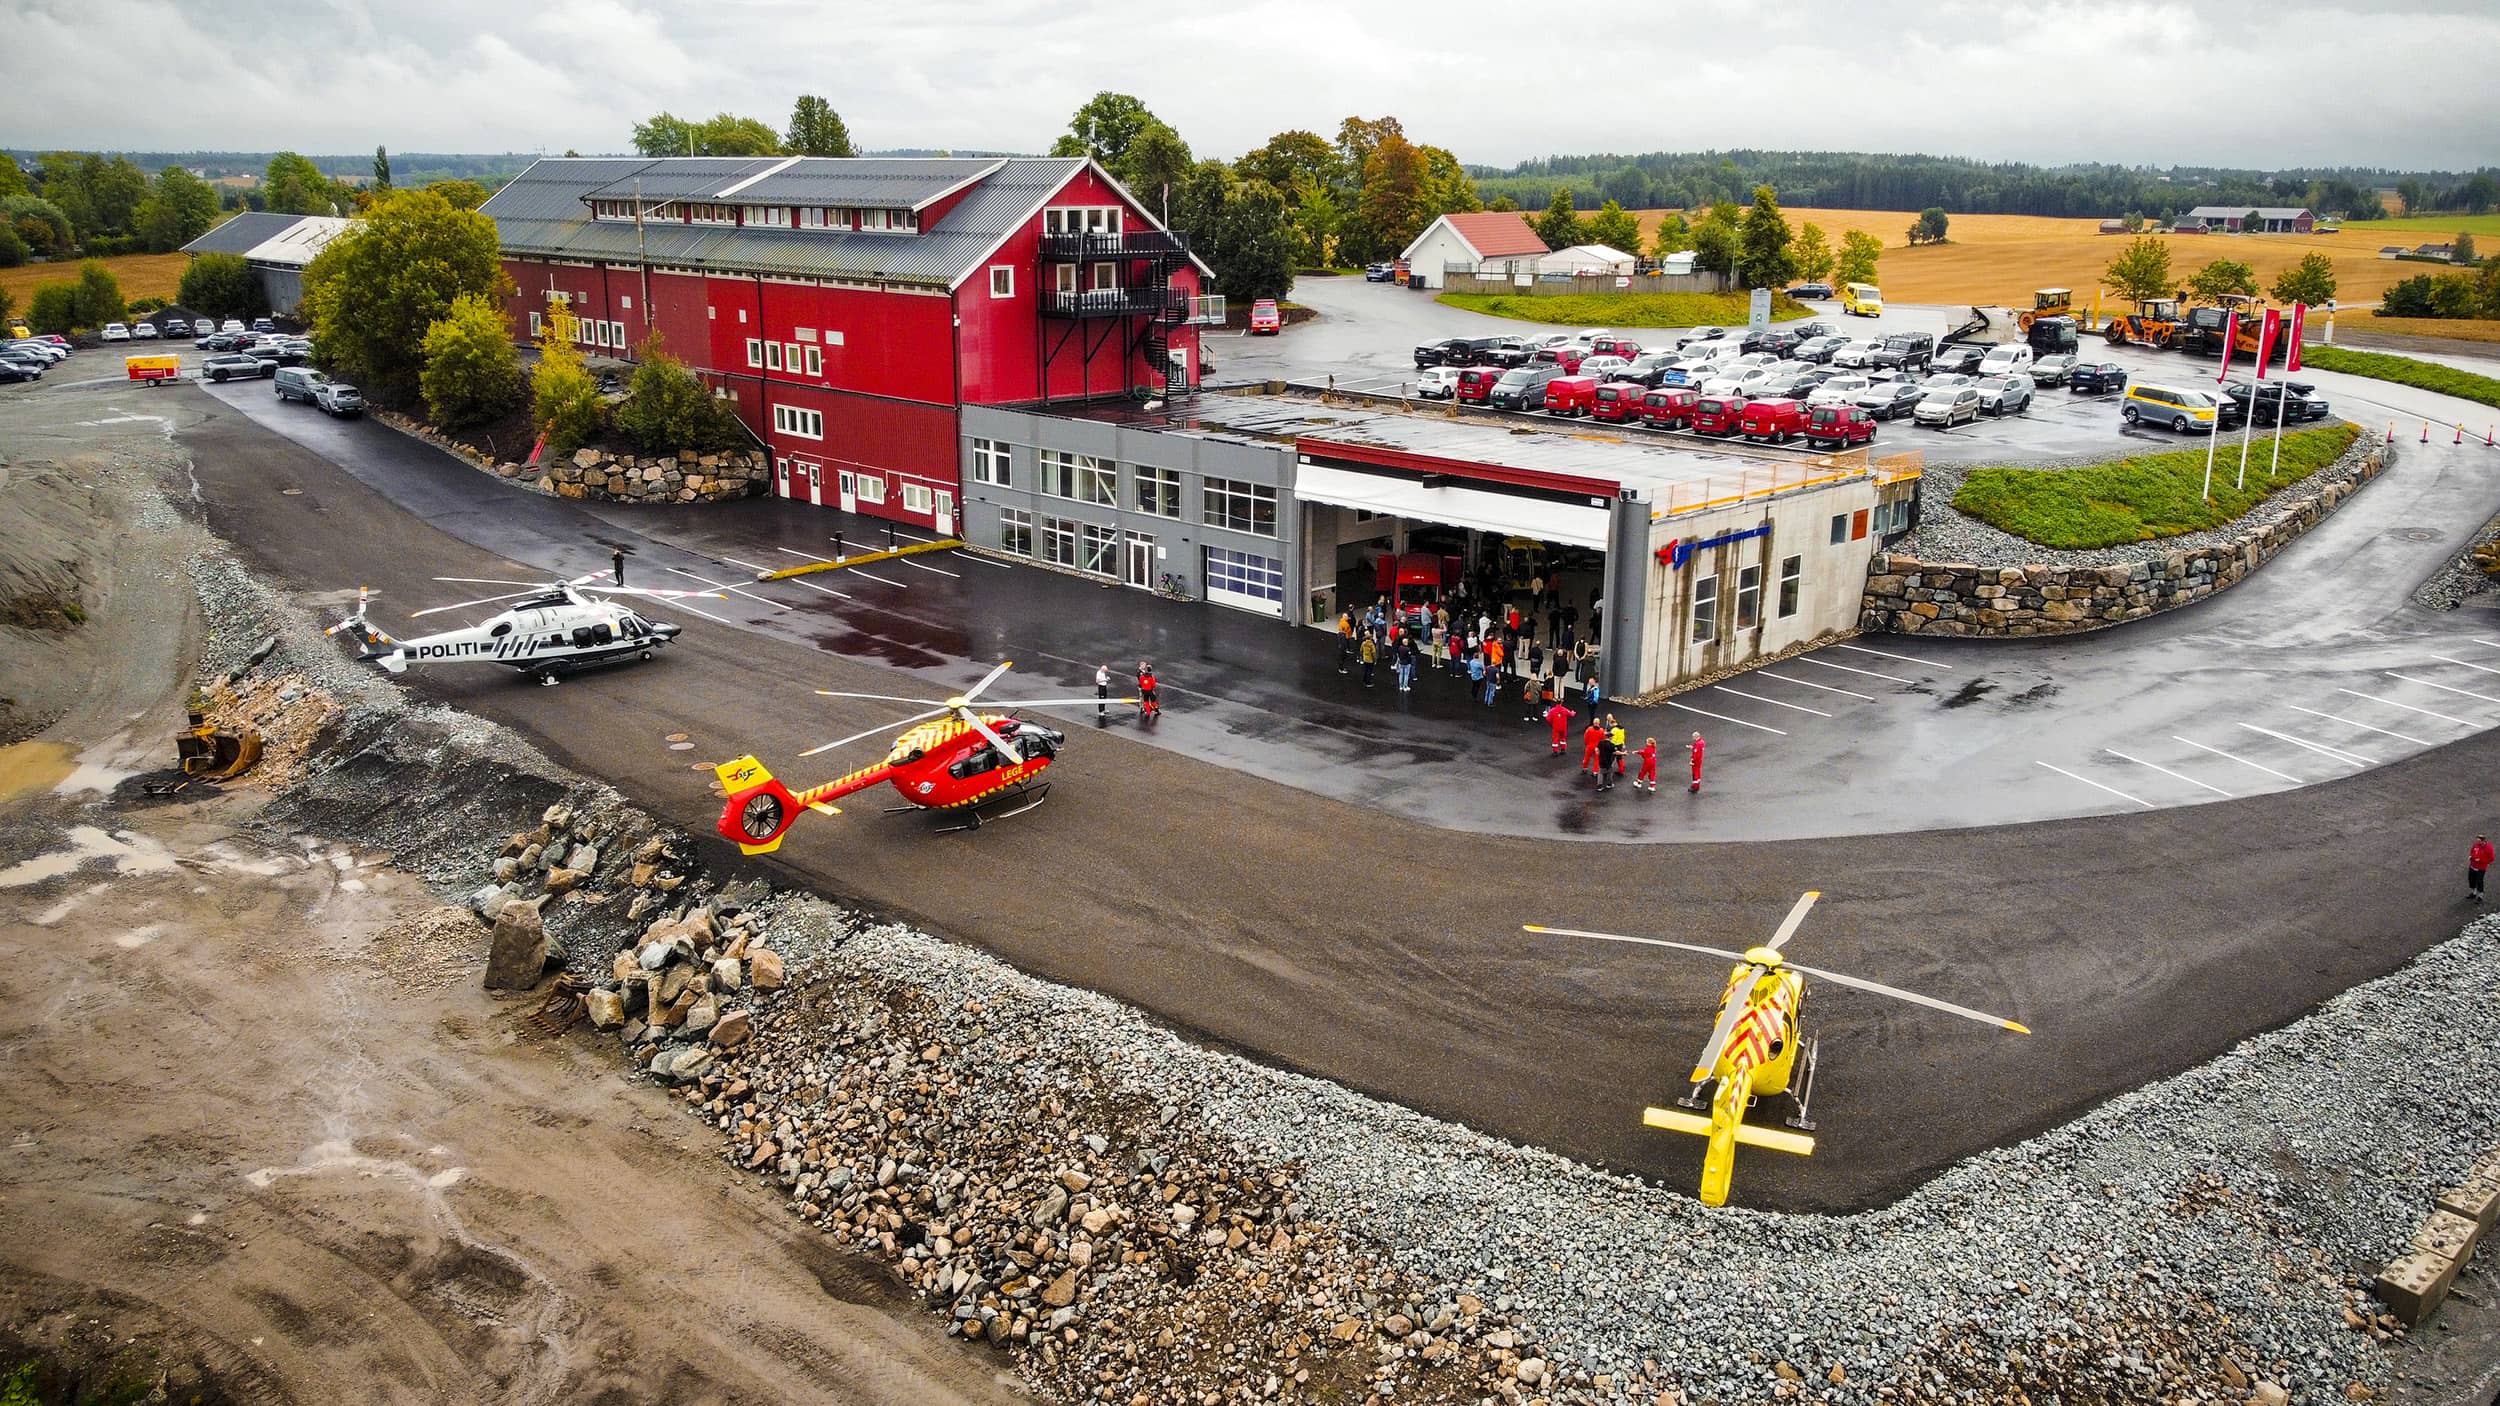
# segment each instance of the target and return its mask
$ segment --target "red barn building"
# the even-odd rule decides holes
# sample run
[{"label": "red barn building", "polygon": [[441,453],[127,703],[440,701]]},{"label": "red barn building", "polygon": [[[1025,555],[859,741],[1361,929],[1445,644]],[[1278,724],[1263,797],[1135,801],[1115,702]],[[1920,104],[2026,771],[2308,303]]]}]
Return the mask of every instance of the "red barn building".
[{"label": "red barn building", "polygon": [[544,335],[551,305],[563,305],[585,350],[631,359],[652,335],[716,389],[774,454],[779,494],[954,532],[958,515],[960,407],[1088,399],[1194,383],[1200,362],[1196,321],[1208,269],[1097,164],[1081,158],[693,158],[542,158],[487,201],[517,295],[508,308],[516,340]]}]

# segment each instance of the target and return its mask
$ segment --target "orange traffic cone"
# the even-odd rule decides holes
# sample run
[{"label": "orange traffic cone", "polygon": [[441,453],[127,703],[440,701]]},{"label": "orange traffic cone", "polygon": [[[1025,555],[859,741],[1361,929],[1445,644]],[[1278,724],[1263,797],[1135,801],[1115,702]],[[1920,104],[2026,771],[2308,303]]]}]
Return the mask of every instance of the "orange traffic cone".
[{"label": "orange traffic cone", "polygon": [[2387,430],[2386,443],[2394,443],[2393,424],[2391,421]]},{"label": "orange traffic cone", "polygon": [[2428,437],[2428,433],[2427,420],[2423,424],[2421,442],[2426,444],[2429,442]]},{"label": "orange traffic cone", "polygon": [[2462,445],[2462,425],[2460,421],[2456,427],[2456,434],[2453,443],[2458,445]]},{"label": "orange traffic cone", "polygon": [[2500,447],[2500,440],[2495,440],[2495,433],[2500,431],[2500,427],[2487,426],[2486,447]]}]

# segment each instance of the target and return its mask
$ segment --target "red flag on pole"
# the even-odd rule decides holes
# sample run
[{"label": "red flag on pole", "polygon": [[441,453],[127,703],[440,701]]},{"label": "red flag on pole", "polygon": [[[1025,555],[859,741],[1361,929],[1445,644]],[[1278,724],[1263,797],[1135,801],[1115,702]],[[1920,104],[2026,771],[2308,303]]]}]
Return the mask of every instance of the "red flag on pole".
[{"label": "red flag on pole", "polygon": [[2301,371],[2301,356],[2305,315],[2305,303],[2296,303],[2293,309],[2289,327],[2286,369],[2287,373]]},{"label": "red flag on pole", "polygon": [[2223,340],[2220,372],[2217,377],[2217,383],[2222,384],[2227,382],[2232,357],[2236,341],[2236,331],[2237,313],[2235,309],[2227,315],[2225,333]]},{"label": "red flag on pole", "polygon": [[2260,382],[2265,378],[2267,365],[2272,355],[2274,344],[2281,330],[2279,310],[2271,307],[2264,310],[2257,353],[2256,377]]}]

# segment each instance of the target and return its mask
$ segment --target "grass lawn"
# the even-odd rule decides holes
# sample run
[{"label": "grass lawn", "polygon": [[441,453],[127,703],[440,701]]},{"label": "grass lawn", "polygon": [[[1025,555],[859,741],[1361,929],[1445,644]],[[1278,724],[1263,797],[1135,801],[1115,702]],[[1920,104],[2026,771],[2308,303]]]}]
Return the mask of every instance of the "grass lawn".
[{"label": "grass lawn", "polygon": [[[100,260],[117,277],[124,300],[152,297],[168,300],[174,298],[182,274],[190,263],[189,256],[180,253],[123,255]],[[50,282],[75,283],[80,275],[78,261],[27,264],[0,270],[0,288],[9,292],[15,308],[22,316],[27,310],[37,287]]]},{"label": "grass lawn", "polygon": [[[1705,325],[1739,325],[1746,323],[1750,313],[1750,293],[1638,293],[1537,296],[1442,293],[1437,301],[1470,311],[1542,324],[1614,328],[1678,328]],[[1777,321],[1811,316],[1814,310],[1774,292],[1771,316]]]},{"label": "grass lawn", "polygon": [[[2500,379],[2403,356],[2338,347],[2312,346],[2303,348],[2303,366],[2383,380],[2500,407]],[[2430,320],[2430,326],[2447,325],[2439,320]]]},{"label": "grass lawn", "polygon": [[1967,515],[2047,548],[2083,550],[2161,538],[2218,527],[2245,513],[2275,491],[2333,463],[2356,440],[2358,427],[2341,424],[2289,432],[2282,437],[2280,473],[2268,477],[2274,435],[2259,435],[2250,442],[2246,487],[2235,487],[2239,464],[2237,435],[2228,436],[2215,459],[2212,500],[2201,497],[2208,452],[2201,441],[2194,447],[2069,469],[1980,468],[1969,473],[1952,506]]},{"label": "grass lawn", "polygon": [[2403,336],[2437,337],[2500,344],[2500,320],[2477,319],[2391,318],[2373,314],[2352,315],[2346,326],[2355,331]]}]

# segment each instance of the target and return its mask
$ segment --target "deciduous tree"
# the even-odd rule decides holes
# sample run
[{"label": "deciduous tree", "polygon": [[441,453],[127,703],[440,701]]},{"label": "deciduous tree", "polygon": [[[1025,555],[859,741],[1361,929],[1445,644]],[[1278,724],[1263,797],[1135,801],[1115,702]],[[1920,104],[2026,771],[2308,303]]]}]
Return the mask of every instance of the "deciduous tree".
[{"label": "deciduous tree", "polygon": [[1234,163],[1234,170],[1245,179],[1261,179],[1285,195],[1289,202],[1298,204],[1304,193],[1313,190],[1333,192],[1347,184],[1352,175],[1334,146],[1314,132],[1296,129],[1278,133]]},{"label": "deciduous tree", "polygon": [[785,150],[793,154],[817,157],[850,157],[855,155],[846,124],[823,96],[808,94],[796,99],[784,143]]},{"label": "deciduous tree", "polygon": [[422,188],[439,196],[457,209],[474,210],[483,204],[491,195],[480,183],[463,178],[447,178],[433,182]]},{"label": "deciduous tree", "polygon": [[735,416],[678,359],[665,353],[661,337],[655,332],[637,349],[638,365],[630,381],[626,397],[615,413],[616,428],[637,446],[652,453],[691,449],[703,453],[731,447],[744,435]]},{"label": "deciduous tree", "polygon": [[2453,237],[2451,261],[2461,265],[2473,265],[2477,263],[2475,240],[2470,232],[2461,232]]},{"label": "deciduous tree", "polygon": [[1586,223],[1587,242],[1605,246],[1620,251],[1637,254],[1640,247],[1638,218],[1610,198]]},{"label": "deciduous tree", "polygon": [[1451,151],[1435,145],[1418,146],[1424,165],[1421,193],[1424,222],[1443,214],[1476,212],[1482,210],[1482,201],[1474,181]]},{"label": "deciduous tree", "polygon": [[386,147],[377,145],[374,157],[373,168],[372,190],[377,194],[392,189],[392,170]]},{"label": "deciduous tree", "polygon": [[1845,230],[1835,269],[1835,277],[1838,282],[1874,284],[1877,280],[1877,267],[1882,251],[1880,239],[1864,230]]},{"label": "deciduous tree", "polygon": [[1161,217],[1170,191],[1188,176],[1192,165],[1191,149],[1172,127],[1155,119],[1140,130],[1112,174],[1151,211]]},{"label": "deciduous tree", "polygon": [[1669,211],[1662,219],[1651,239],[1649,251],[1653,257],[1662,258],[1685,251],[1691,247],[1691,226],[1680,211]]},{"label": "deciduous tree", "polygon": [[1695,268],[1729,277],[1735,276],[1741,251],[1740,209],[1733,202],[1723,201],[1712,205],[1692,228],[1692,247],[1696,255]]},{"label": "deciduous tree", "polygon": [[522,379],[510,334],[498,302],[472,293],[455,298],[448,312],[429,326],[423,339],[420,387],[431,420],[444,429],[459,429],[490,421],[520,403]]},{"label": "deciduous tree", "polygon": [[281,152],[272,158],[266,171],[262,193],[266,209],[271,212],[310,215],[331,215],[337,202],[332,182],[307,158],[294,152]]},{"label": "deciduous tree", "polygon": [[633,142],[639,154],[656,157],[695,155],[716,156],[755,156],[776,154],[780,149],[779,135],[768,125],[759,120],[723,112],[697,123],[664,111],[633,127]]},{"label": "deciduous tree", "polygon": [[1090,157],[1117,174],[1133,144],[1151,123],[1160,123],[1142,101],[1131,95],[1104,90],[1092,97],[1072,115],[1069,128],[1053,146],[1051,155]]},{"label": "deciduous tree", "polygon": [[182,274],[177,295],[178,304],[196,314],[217,318],[251,319],[268,314],[268,305],[259,280],[241,255],[232,253],[207,253],[196,256]]},{"label": "deciduous tree", "polygon": [[27,317],[31,330],[38,334],[67,335],[79,329],[79,288],[75,282],[62,281],[43,284],[37,287],[31,297]]},{"label": "deciduous tree", "polygon": [[2321,253],[2311,253],[2304,256],[2298,264],[2287,269],[2274,280],[2269,290],[2276,301],[2287,305],[2297,303],[2320,306],[2335,298],[2338,283],[2331,259]]},{"label": "deciduous tree", "polygon": [[1930,206],[1923,210],[1910,229],[1909,243],[1913,245],[1924,243],[1932,244],[1946,242],[1949,223],[1947,212],[1940,207]]},{"label": "deciduous tree", "polygon": [[1235,302],[1284,297],[1290,291],[1295,260],[1303,245],[1282,194],[1262,178],[1244,179],[1221,162],[1210,160],[1196,164],[1174,194],[1175,221],[1189,238],[1192,249],[1214,269],[1216,288]]},{"label": "deciduous tree", "polygon": [[76,322],[82,327],[99,327],[122,318],[125,311],[125,302],[117,279],[107,266],[99,260],[90,259],[81,262],[76,290]]},{"label": "deciduous tree", "polygon": [[1809,222],[1802,225],[1792,252],[1798,274],[1806,280],[1819,282],[1829,278],[1836,263],[1836,257],[1830,248],[1826,234],[1818,225]]},{"label": "deciduous tree", "polygon": [[4,152],[0,152],[0,197],[30,194],[29,185],[24,171],[14,157]]},{"label": "deciduous tree", "polygon": [[151,252],[170,252],[206,232],[216,222],[219,201],[213,188],[181,166],[168,166],[160,173],[148,197],[142,201],[134,217],[135,231]]},{"label": "deciduous tree", "polygon": [[0,220],[0,267],[17,267],[27,262],[30,252],[27,243],[12,224]]},{"label": "deciduous tree", "polygon": [[533,420],[544,442],[544,460],[567,458],[601,428],[605,410],[597,384],[588,373],[578,352],[564,338],[550,337],[543,341],[540,358],[531,376]]},{"label": "deciduous tree", "polygon": [[1377,257],[1391,257],[1408,247],[1427,220],[1424,202],[1425,162],[1419,150],[1400,133],[1393,131],[1374,146],[1364,165],[1357,215],[1366,252]]},{"label": "deciduous tree", "polygon": [[1557,189],[1543,214],[1532,219],[1531,224],[1549,249],[1556,250],[1587,242],[1587,227],[1576,212],[1572,190],[1566,186]]},{"label": "deciduous tree", "polygon": [[2125,300],[2137,302],[2169,297],[2175,293],[2170,250],[2165,240],[2152,236],[2138,236],[2106,266],[2102,280]]},{"label": "deciduous tree", "polygon": [[1775,191],[1767,184],[1755,188],[1753,204],[1743,217],[1739,271],[1746,287],[1780,287],[1795,277],[1796,264],[1789,247],[1793,235],[1777,204]]},{"label": "deciduous tree", "polygon": [[2186,290],[2193,301],[2218,305],[2227,295],[2255,296],[2258,291],[2258,283],[2253,268],[2245,262],[2227,259],[2215,259],[2191,276]]},{"label": "deciduous tree", "polygon": [[430,189],[392,191],[327,244],[304,271],[304,309],[314,326],[316,345],[323,360],[338,365],[367,387],[403,395],[415,386],[427,330],[464,294],[497,299],[506,291],[495,222],[474,210],[458,209]]}]

